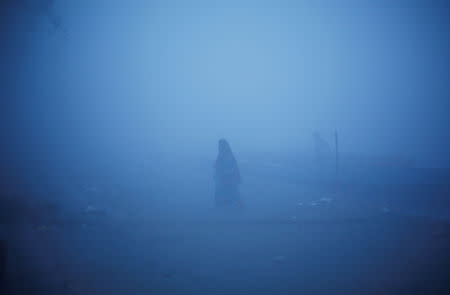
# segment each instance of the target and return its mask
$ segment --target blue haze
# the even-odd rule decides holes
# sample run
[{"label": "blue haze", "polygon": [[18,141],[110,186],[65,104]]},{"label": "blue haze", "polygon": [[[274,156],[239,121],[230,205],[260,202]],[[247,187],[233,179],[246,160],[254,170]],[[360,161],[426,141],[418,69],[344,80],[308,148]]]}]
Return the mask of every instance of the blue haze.
[{"label": "blue haze", "polygon": [[[246,294],[257,291],[262,294],[311,294],[383,292],[415,289],[419,291],[437,287],[448,277],[448,250],[450,231],[450,131],[450,6],[447,1],[147,1],[65,1],[23,0],[1,2],[0,7],[1,189],[2,196],[19,196],[32,202],[42,216],[25,225],[1,226],[0,234],[14,246],[8,261],[8,277],[14,290],[20,272],[40,273],[35,282],[47,294],[202,294]],[[247,208],[242,214],[223,214],[213,210],[213,165],[217,152],[217,142],[221,137],[228,139],[244,178],[241,190]],[[332,148],[323,165],[315,162],[313,132],[319,132]],[[407,247],[418,240],[427,245],[424,254],[413,267],[407,263],[416,250]],[[431,280],[417,287],[424,265],[432,265],[436,282]],[[55,204],[57,213],[40,209],[40,201]],[[335,131],[339,142],[339,168],[336,176]],[[30,263],[17,261],[23,252],[37,258]],[[49,227],[46,241],[41,234],[42,224]],[[415,218],[429,218],[418,226]],[[27,247],[29,240],[38,246]]]}]

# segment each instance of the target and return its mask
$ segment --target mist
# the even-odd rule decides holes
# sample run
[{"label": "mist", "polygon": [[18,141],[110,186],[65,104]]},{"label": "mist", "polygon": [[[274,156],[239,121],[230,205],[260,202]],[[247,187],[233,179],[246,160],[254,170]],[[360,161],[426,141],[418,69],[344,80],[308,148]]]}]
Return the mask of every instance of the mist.
[{"label": "mist", "polygon": [[[450,7],[446,1],[276,1],[87,1],[25,0],[1,2],[0,61],[1,186],[0,239],[8,244],[1,287],[9,294],[112,294],[246,294],[256,291],[265,294],[381,293],[397,294],[411,289],[422,295],[449,289],[450,201],[450,99]],[[243,180],[238,189],[244,205],[243,210],[222,210],[216,206],[218,143],[224,137],[229,144]]]}]

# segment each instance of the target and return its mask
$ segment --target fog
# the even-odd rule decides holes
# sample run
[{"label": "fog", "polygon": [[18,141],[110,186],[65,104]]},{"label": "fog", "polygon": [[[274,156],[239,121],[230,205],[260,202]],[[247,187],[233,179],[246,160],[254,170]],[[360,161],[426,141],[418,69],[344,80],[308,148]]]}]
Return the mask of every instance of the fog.
[{"label": "fog", "polygon": [[[96,1],[21,0],[1,2],[0,35],[1,212],[0,239],[9,243],[3,282],[5,294],[214,294],[266,294],[393,293],[413,290],[420,294],[450,290],[446,285],[450,260],[450,194],[450,86],[450,7],[446,1],[259,1]],[[215,208],[215,164],[220,138],[228,140],[243,178],[239,189],[245,208],[236,212]]]}]

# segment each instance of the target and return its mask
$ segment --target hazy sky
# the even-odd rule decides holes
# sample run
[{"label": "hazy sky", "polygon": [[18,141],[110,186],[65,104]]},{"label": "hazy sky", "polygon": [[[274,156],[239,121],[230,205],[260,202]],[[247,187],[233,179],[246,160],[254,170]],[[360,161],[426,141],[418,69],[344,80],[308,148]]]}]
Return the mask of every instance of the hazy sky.
[{"label": "hazy sky", "polygon": [[44,150],[98,150],[140,151],[159,148],[214,153],[219,137],[227,137],[235,149],[249,151],[295,151],[308,152],[312,150],[312,131],[317,130],[330,142],[335,128],[339,131],[343,151],[350,153],[377,154],[395,154],[414,157],[418,162],[449,163],[450,153],[450,95],[450,30],[449,5],[444,1],[145,1],[28,1],[9,2],[2,25],[2,82],[6,131],[11,143],[25,149],[38,146]]}]

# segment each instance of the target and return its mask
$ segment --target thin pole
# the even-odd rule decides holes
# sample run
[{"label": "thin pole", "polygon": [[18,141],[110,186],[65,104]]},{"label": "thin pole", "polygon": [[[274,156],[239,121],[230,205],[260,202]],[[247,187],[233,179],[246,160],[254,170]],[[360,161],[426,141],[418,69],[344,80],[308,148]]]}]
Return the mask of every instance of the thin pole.
[{"label": "thin pole", "polygon": [[339,154],[338,137],[337,130],[335,130],[335,140],[336,160],[336,177],[337,183],[339,180]]}]

